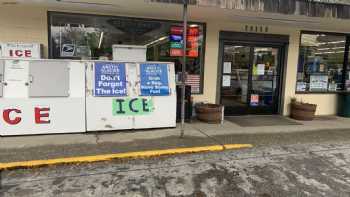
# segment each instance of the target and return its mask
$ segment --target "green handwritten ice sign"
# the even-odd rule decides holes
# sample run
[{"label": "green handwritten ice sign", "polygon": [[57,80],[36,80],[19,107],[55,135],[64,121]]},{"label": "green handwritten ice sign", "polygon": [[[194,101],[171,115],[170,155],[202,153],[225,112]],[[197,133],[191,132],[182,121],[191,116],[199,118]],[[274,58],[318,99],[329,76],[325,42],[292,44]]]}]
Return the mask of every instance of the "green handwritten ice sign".
[{"label": "green handwritten ice sign", "polygon": [[137,97],[135,98],[119,98],[113,99],[112,106],[112,113],[114,116],[123,115],[146,115],[152,112],[153,112],[153,100],[150,98],[141,97]]}]

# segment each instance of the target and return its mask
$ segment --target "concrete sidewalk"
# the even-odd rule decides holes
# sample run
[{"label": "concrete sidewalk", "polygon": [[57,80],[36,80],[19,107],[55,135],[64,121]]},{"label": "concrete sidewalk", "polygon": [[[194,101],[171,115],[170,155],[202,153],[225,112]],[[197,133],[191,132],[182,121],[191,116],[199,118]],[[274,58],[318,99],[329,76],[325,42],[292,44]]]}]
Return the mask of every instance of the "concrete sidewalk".
[{"label": "concrete sidewalk", "polygon": [[[327,139],[350,137],[350,119],[338,117],[322,117],[313,121],[305,122],[290,120],[298,124],[288,125],[278,125],[278,118],[275,124],[268,126],[242,126],[226,120],[223,125],[208,124],[195,121],[186,125],[185,138],[179,138],[181,128],[140,130],[126,131],[100,132],[77,134],[27,136],[9,137],[0,137],[0,163],[20,161],[82,156],[101,154],[122,153],[129,152],[166,149],[206,146],[228,144],[247,143],[255,145],[261,145],[265,142],[286,143],[290,140],[319,140],[320,135],[328,135]],[[245,118],[259,125],[259,121],[265,121],[264,116],[246,116]],[[277,140],[271,140],[272,137]]]}]

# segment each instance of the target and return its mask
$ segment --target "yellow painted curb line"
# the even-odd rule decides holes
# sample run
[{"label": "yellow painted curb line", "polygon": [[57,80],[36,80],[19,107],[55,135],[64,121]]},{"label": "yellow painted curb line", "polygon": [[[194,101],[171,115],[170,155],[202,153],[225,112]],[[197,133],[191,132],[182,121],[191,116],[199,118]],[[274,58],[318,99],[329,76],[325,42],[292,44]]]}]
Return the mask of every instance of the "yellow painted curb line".
[{"label": "yellow painted curb line", "polygon": [[171,149],[159,150],[155,150],[135,152],[121,153],[100,155],[88,156],[74,157],[62,158],[43,160],[39,160],[25,161],[5,163],[0,163],[0,170],[20,168],[38,167],[48,165],[67,164],[72,163],[93,162],[102,161],[106,161],[114,159],[120,159],[143,158],[160,156],[178,154],[194,153],[216,151],[220,151],[232,149],[249,148],[254,147],[250,144],[227,144],[223,145],[217,145],[200,147],[182,148]]}]

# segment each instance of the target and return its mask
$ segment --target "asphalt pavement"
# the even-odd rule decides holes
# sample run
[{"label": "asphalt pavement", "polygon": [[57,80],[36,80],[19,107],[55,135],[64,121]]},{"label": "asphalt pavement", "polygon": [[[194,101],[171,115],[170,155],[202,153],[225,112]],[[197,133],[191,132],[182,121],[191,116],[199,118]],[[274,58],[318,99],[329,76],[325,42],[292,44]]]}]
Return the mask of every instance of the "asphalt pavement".
[{"label": "asphalt pavement", "polygon": [[[1,172],[1,182],[0,197],[23,196],[47,197],[56,196],[80,196],[157,197],[238,197],[242,196],[275,197],[293,196],[297,197],[308,196],[346,197],[350,196],[350,131],[344,130],[336,131],[317,131],[298,133],[250,135],[236,135],[234,139],[254,144],[254,148],[229,151],[163,157],[150,159],[122,160],[87,164],[54,166],[32,169],[23,169]],[[226,136],[220,136],[224,139],[231,140]]]}]

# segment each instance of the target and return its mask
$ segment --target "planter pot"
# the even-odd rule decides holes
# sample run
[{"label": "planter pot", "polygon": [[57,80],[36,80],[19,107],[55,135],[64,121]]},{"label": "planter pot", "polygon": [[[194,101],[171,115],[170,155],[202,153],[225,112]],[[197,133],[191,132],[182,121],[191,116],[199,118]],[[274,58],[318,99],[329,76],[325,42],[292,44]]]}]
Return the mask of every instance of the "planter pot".
[{"label": "planter pot", "polygon": [[213,123],[216,124],[221,123],[222,117],[222,112],[223,108],[221,105],[213,104],[199,104],[195,107],[197,118],[198,120],[209,123]]},{"label": "planter pot", "polygon": [[309,121],[314,119],[315,118],[315,114],[317,106],[318,105],[303,103],[297,102],[293,102],[291,105],[291,118],[298,120],[302,120]]}]

